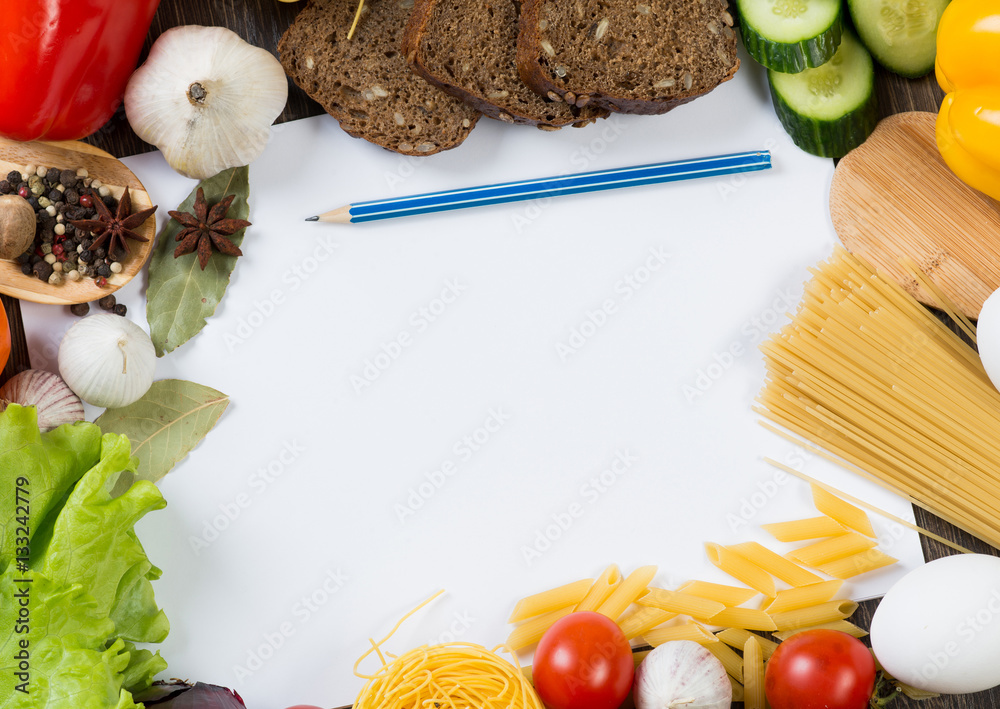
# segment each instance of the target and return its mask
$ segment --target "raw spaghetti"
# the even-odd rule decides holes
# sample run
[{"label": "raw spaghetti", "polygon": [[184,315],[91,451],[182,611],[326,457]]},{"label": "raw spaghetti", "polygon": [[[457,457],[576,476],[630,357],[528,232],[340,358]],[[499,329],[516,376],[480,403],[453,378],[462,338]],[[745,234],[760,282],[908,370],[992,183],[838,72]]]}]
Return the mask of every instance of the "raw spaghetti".
[{"label": "raw spaghetti", "polygon": [[[533,688],[518,666],[485,647],[471,643],[457,642],[418,647],[398,657],[382,654],[381,647],[396,631],[403,622],[438,596],[439,592],[404,616],[386,637],[377,643],[372,639],[372,648],[359,658],[354,669],[356,675],[369,680],[354,703],[355,709],[545,709]],[[358,666],[373,652],[378,654],[383,666],[372,676],[359,673]]]},{"label": "raw spaghetti", "polygon": [[[991,383],[976,352],[897,284],[838,246],[830,260],[811,270],[813,277],[790,324],[762,345],[768,375],[755,410],[797,437],[805,438],[830,452],[839,464],[880,484],[995,546],[1000,545],[1000,439],[1000,395]],[[959,324],[973,337],[975,333],[967,319]],[[938,303],[947,310],[950,304],[941,296]],[[917,282],[929,280],[915,272]]]}]

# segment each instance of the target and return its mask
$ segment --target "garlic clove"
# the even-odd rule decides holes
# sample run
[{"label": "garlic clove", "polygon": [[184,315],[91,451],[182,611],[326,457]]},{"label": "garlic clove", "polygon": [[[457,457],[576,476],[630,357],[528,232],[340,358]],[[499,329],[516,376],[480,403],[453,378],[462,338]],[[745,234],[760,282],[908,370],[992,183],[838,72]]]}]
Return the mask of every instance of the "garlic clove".
[{"label": "garlic clove", "polygon": [[133,403],[144,395],[152,385],[155,366],[155,350],[149,335],[133,322],[122,316],[111,314],[96,314],[81,319],[68,330],[61,341],[58,354],[59,371],[68,386],[84,401],[95,406],[117,408]]},{"label": "garlic clove", "polygon": [[679,640],[665,643],[653,649],[637,668],[633,688],[633,693],[636,709],[729,709],[732,699],[732,685],[722,664],[712,653],[697,643],[689,640]]},{"label": "garlic clove", "polygon": [[197,179],[206,179],[226,169],[249,164],[263,152],[270,134],[270,126],[286,105],[288,86],[284,71],[277,59],[267,51],[243,41],[236,33],[221,27],[192,26],[170,28],[156,40],[145,63],[133,74],[126,89],[124,103],[129,123],[139,137],[159,148],[170,166],[183,175]]},{"label": "garlic clove", "polygon": [[82,401],[69,387],[59,375],[41,370],[27,370],[16,375],[0,388],[0,412],[11,402],[25,406],[34,406],[37,410],[37,421],[41,432],[49,431],[63,424],[84,420],[85,413]]}]

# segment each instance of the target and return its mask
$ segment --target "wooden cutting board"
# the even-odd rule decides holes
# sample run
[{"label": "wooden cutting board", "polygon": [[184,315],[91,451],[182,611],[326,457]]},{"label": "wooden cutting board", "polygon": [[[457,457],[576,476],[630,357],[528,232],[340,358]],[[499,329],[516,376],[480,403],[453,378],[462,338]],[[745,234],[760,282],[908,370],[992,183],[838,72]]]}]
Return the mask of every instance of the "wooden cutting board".
[{"label": "wooden cutting board", "polygon": [[931,295],[923,291],[898,263],[901,257],[910,256],[967,317],[977,318],[986,298],[1000,286],[1000,203],[962,183],[941,159],[935,140],[935,113],[910,111],[883,119],[867,141],[838,162],[831,186],[830,207],[833,226],[846,248],[892,276],[920,301],[931,306],[937,305]]}]

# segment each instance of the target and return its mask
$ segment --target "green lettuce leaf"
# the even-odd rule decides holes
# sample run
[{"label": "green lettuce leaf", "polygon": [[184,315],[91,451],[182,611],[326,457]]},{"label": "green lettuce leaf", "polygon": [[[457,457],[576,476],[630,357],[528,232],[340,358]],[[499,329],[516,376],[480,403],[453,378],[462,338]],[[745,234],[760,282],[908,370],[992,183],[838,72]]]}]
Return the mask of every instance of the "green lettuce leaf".
[{"label": "green lettuce leaf", "polygon": [[0,510],[4,511],[0,523],[0,573],[5,569],[10,559],[15,556],[16,540],[17,515],[16,480],[21,477],[30,480],[31,503],[28,528],[32,531],[38,529],[41,523],[61,502],[78,479],[99,460],[101,449],[101,432],[97,427],[83,423],[63,426],[44,434],[38,431],[35,408],[12,405],[4,412],[0,432],[0,471],[3,483],[0,487]]},{"label": "green lettuce leaf", "polygon": [[[136,463],[126,436],[102,434],[96,425],[83,422],[61,427],[47,434],[39,434],[33,408],[12,405],[0,414],[0,491],[14,506],[19,486],[31,513],[4,525],[0,563],[0,709],[135,709],[130,690],[143,690],[166,665],[157,653],[135,647],[134,642],[162,642],[170,626],[156,603],[151,583],[161,572],[148,559],[133,527],[146,513],[166,506],[156,486],[146,481],[137,482],[115,498],[109,493],[122,470],[134,472]],[[30,551],[26,565],[17,548],[24,545],[25,520],[28,524]]]}]

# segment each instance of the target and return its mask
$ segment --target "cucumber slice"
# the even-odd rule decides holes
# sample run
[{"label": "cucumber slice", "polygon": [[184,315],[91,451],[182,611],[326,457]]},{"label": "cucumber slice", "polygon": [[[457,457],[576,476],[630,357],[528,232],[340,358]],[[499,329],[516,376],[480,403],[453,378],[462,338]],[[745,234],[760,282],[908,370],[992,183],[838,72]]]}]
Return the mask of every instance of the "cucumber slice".
[{"label": "cucumber slice", "polygon": [[774,107],[780,121],[796,145],[812,154],[825,157],[841,157],[862,143],[874,129],[878,119],[874,87],[874,69],[871,57],[859,40],[845,30],[838,50],[831,60],[822,66],[794,74],[768,71],[768,79]]},{"label": "cucumber slice", "polygon": [[824,64],[834,55],[840,42],[842,31],[842,0],[736,0],[740,19],[740,29],[744,46],[750,56],[769,69],[789,73],[795,73]]},{"label": "cucumber slice", "polygon": [[851,17],[861,39],[877,61],[889,70],[906,77],[913,78],[925,75],[934,68],[936,49],[936,33],[941,16],[950,0],[849,0],[848,4]]}]

